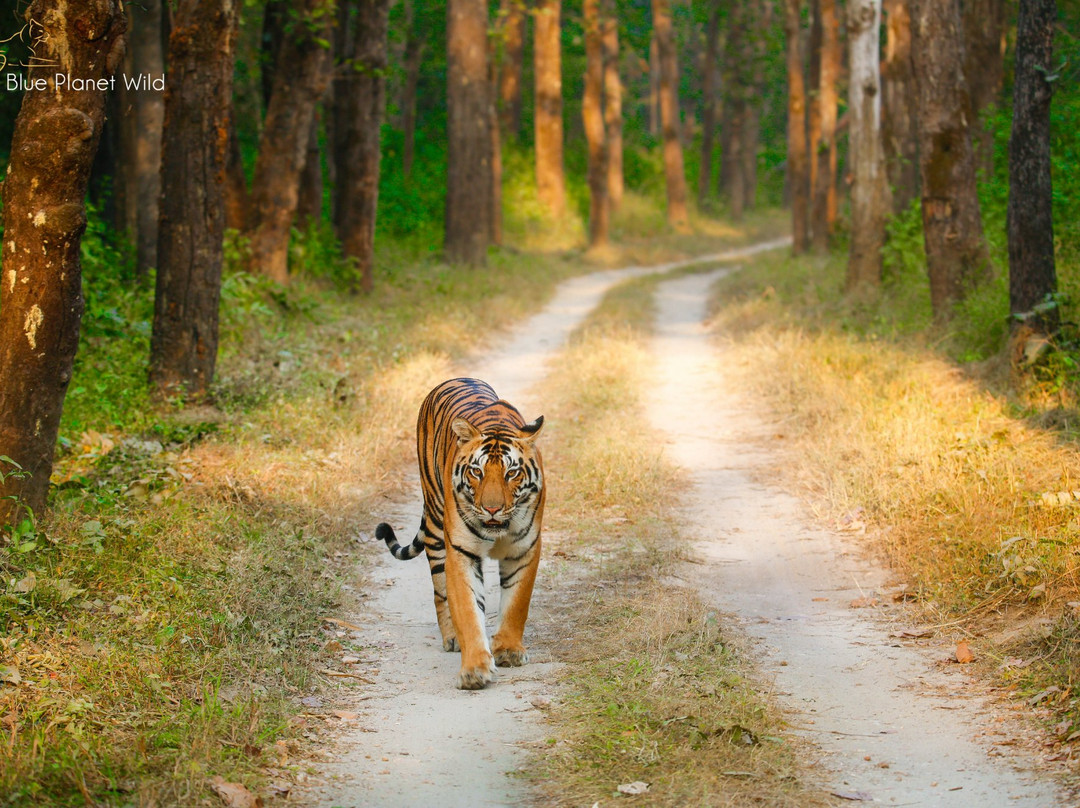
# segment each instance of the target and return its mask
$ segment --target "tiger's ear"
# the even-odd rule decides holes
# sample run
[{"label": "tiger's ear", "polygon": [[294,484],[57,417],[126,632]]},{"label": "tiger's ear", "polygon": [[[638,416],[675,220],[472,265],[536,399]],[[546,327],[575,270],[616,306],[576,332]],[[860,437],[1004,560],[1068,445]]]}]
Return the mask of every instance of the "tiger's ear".
[{"label": "tiger's ear", "polygon": [[534,421],[521,427],[520,430],[522,437],[530,442],[534,441],[539,434],[544,424],[544,416],[541,415]]},{"label": "tiger's ear", "polygon": [[452,431],[457,435],[459,444],[460,445],[479,437],[481,433],[477,428],[463,418],[457,418],[452,421],[451,426]]}]

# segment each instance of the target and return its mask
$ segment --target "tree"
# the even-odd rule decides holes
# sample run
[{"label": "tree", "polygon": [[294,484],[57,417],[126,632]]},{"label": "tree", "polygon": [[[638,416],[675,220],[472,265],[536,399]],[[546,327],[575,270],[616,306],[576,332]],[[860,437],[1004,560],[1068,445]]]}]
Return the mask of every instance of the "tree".
[{"label": "tree", "polygon": [[993,132],[982,119],[987,109],[998,100],[1002,88],[1004,72],[1004,52],[1005,0],[965,0],[961,3],[962,23],[965,45],[964,71],[970,93],[972,132],[977,167],[989,174],[993,168]]},{"label": "tree", "polygon": [[1055,0],[1021,0],[1017,32],[1013,112],[1009,157],[1009,194],[1007,212],[1009,267],[1010,311],[1019,327],[1016,334],[1050,334],[1057,328],[1059,319],[1057,307],[1048,303],[1057,290],[1053,230],[1050,133],[1053,39],[1057,13]]},{"label": "tree", "polygon": [[659,98],[663,143],[663,149],[667,196],[667,217],[669,224],[677,228],[685,227],[688,221],[687,206],[687,192],[680,133],[680,115],[678,99],[678,74],[669,0],[652,0],[654,32],[660,67]]},{"label": "tree", "polygon": [[838,100],[837,89],[841,66],[841,55],[836,0],[813,0],[812,7],[815,11],[811,36],[812,50],[811,84],[814,89],[811,102],[811,178],[812,182],[811,221],[812,246],[819,252],[826,252],[835,225],[837,205],[836,200],[836,183],[837,161],[836,134]]},{"label": "tree", "polygon": [[788,182],[790,190],[792,211],[793,250],[797,255],[806,252],[809,247],[809,186],[810,178],[807,145],[806,95],[804,75],[801,24],[801,0],[785,0],[785,23],[788,89]]},{"label": "tree", "polygon": [[698,189],[698,203],[703,206],[708,196],[712,175],[712,156],[715,137],[715,120],[717,103],[716,90],[718,44],[721,8],[719,2],[714,2],[707,21],[705,36],[705,52],[702,82],[702,91],[704,107]]},{"label": "tree", "polygon": [[608,146],[605,133],[603,93],[604,85],[604,60],[603,23],[600,12],[600,0],[584,0],[583,10],[585,33],[586,66],[582,112],[588,147],[588,182],[590,193],[589,238],[590,247],[594,248],[605,245],[608,239],[609,215],[608,182]]},{"label": "tree", "polygon": [[502,37],[502,51],[498,81],[500,126],[506,135],[515,137],[520,133],[522,114],[522,81],[526,15],[523,0],[500,0],[500,26]]},{"label": "tree", "polygon": [[894,213],[904,212],[919,195],[918,116],[918,105],[911,45],[911,20],[909,10],[909,0],[884,0],[887,31],[885,56],[881,68],[882,96],[882,140],[889,186],[892,191],[892,209]]},{"label": "tree", "polygon": [[538,0],[534,16],[534,45],[535,107],[534,116],[536,179],[539,198],[553,217],[559,218],[565,213],[566,199],[563,154],[563,114],[560,28],[561,0]]},{"label": "tree", "polygon": [[[35,0],[26,12],[34,38],[26,89],[16,121],[7,173],[3,185],[3,260],[0,284],[0,453],[20,465],[23,475],[5,463],[0,464],[0,525],[15,524],[29,510],[37,514],[44,508],[63,403],[72,372],[83,308],[80,245],[86,222],[85,201],[90,173],[105,117],[105,92],[95,83],[111,76],[122,63],[125,23],[122,5],[114,0]],[[73,80],[61,85],[54,79],[59,73]]]},{"label": "tree", "polygon": [[175,10],[169,42],[168,73],[162,153],[162,180],[157,271],[150,362],[150,382],[160,395],[169,396],[185,393],[197,399],[207,394],[216,366],[224,225],[224,189],[229,152],[232,82],[238,6],[233,0],[180,0]]},{"label": "tree", "polygon": [[964,50],[958,0],[914,0],[912,17],[913,53],[919,101],[921,204],[932,306],[936,320],[948,320],[953,306],[989,274],[989,262],[976,191],[976,174],[970,127],[970,101],[963,70]]},{"label": "tree", "polygon": [[851,191],[851,241],[846,283],[849,293],[864,294],[876,292],[881,281],[883,245],[887,202],[881,138],[880,111],[880,56],[881,0],[849,0],[847,8],[847,30],[849,45],[850,80],[849,85],[850,157],[853,180]]},{"label": "tree", "polygon": [[385,102],[385,77],[389,0],[356,0],[355,29],[351,36],[352,50],[347,60],[337,68],[343,73],[341,88],[345,93],[335,122],[339,144],[336,184],[338,197],[335,224],[345,255],[355,261],[361,289],[367,293],[374,287],[374,244],[380,168],[380,130]]},{"label": "tree", "polygon": [[607,190],[610,210],[616,212],[621,202],[624,189],[622,87],[618,66],[619,54],[618,23],[613,13],[609,13],[603,18],[604,68],[604,122],[608,146],[608,186]]},{"label": "tree", "polygon": [[303,0],[289,9],[282,42],[277,51],[277,63],[282,67],[273,71],[272,90],[260,138],[251,193],[247,234],[249,239],[251,268],[281,283],[288,283],[288,244],[298,202],[300,176],[304,166],[312,118],[329,79],[330,48],[328,39],[335,12],[334,0]]},{"label": "tree", "polygon": [[492,230],[492,162],[490,124],[490,87],[488,79],[487,6],[483,0],[447,0],[447,115],[448,160],[444,247],[447,261],[483,265],[486,261],[486,252]]},{"label": "tree", "polygon": [[410,176],[415,152],[416,110],[417,90],[426,47],[425,41],[427,33],[423,25],[424,16],[412,5],[412,14],[410,19],[404,53],[404,62],[405,78],[403,83],[400,104],[403,135],[402,161],[403,173],[407,180]]}]

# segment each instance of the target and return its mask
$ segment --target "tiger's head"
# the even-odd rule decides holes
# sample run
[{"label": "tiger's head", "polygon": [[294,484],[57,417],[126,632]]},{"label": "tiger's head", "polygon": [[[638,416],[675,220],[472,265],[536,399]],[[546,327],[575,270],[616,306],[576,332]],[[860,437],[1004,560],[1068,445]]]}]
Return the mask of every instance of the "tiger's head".
[{"label": "tiger's head", "polygon": [[535,443],[544,421],[542,415],[533,422],[516,429],[501,426],[490,431],[483,432],[464,419],[455,419],[450,426],[459,441],[453,464],[452,480],[457,510],[474,534],[486,540],[494,541],[508,532],[517,532],[527,529],[543,489],[543,474],[540,454]]}]

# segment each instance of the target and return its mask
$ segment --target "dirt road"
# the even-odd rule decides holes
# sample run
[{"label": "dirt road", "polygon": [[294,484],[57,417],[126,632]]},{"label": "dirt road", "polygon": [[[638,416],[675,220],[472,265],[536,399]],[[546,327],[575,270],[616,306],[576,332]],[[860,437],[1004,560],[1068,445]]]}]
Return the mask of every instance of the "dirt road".
[{"label": "dirt road", "polygon": [[[651,410],[657,426],[666,433],[672,458],[692,471],[695,484],[680,532],[694,537],[702,563],[690,565],[686,575],[756,642],[764,681],[773,683],[794,724],[823,751],[822,783],[837,794],[895,805],[1059,805],[1052,787],[1024,776],[1010,765],[1008,753],[992,758],[995,739],[987,734],[962,671],[937,665],[938,657],[897,645],[880,623],[848,608],[851,600],[881,585],[881,576],[855,560],[836,537],[806,526],[793,499],[752,480],[768,457],[753,446],[765,427],[723,381],[723,363],[700,326],[710,276],[694,275],[661,284],[659,330],[654,348],[664,359]],[[526,795],[512,776],[527,746],[544,736],[538,705],[552,696],[553,664],[540,636],[531,637],[531,664],[521,669],[500,669],[497,683],[482,692],[454,690],[457,655],[444,653],[437,637],[426,564],[396,562],[376,549],[365,613],[353,618],[365,628],[355,636],[379,672],[375,691],[360,705],[361,713],[303,804],[322,806],[501,806],[518,804]],[[546,309],[515,332],[501,351],[462,368],[463,373],[487,379],[529,419],[543,411],[543,367],[608,288],[623,280],[677,265],[600,273],[567,282]],[[417,497],[397,504],[390,521],[408,537],[419,521],[420,505]],[[730,257],[710,255],[697,263]]]}]

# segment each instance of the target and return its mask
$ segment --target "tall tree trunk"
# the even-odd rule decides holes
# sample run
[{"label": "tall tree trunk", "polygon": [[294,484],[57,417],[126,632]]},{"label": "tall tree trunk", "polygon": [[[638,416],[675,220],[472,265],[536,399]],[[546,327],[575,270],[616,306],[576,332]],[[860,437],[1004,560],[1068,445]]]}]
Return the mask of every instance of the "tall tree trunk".
[{"label": "tall tree trunk", "polygon": [[380,167],[380,130],[385,102],[385,75],[387,64],[387,35],[389,0],[359,0],[356,4],[356,26],[350,58],[342,67],[345,73],[343,88],[346,96],[341,119],[337,121],[342,141],[341,161],[338,166],[338,182],[339,204],[337,224],[344,254],[355,261],[361,290],[368,293],[374,287],[374,246]]},{"label": "tall tree trunk", "polygon": [[599,8],[600,0],[584,0],[583,10],[585,34],[586,67],[584,79],[584,93],[582,111],[584,127],[588,145],[588,182],[590,193],[589,239],[591,249],[607,244],[609,225],[609,203],[607,189],[607,143],[605,134],[603,100],[604,70],[604,50],[602,22]]},{"label": "tall tree trunk", "polygon": [[654,28],[650,41],[649,60],[649,134],[659,137],[662,133],[662,125],[660,103],[660,81],[661,71],[658,42]]},{"label": "tall tree trunk", "polygon": [[822,107],[819,89],[821,81],[821,63],[823,34],[821,8],[821,0],[809,0],[810,20],[808,66],[808,89],[809,99],[807,125],[809,167],[810,184],[809,188],[810,200],[809,218],[810,222],[810,235],[812,241],[815,224],[814,195],[817,184],[818,161],[817,157],[821,144]]},{"label": "tall tree trunk", "polygon": [[175,12],[169,41],[168,74],[162,154],[162,189],[154,315],[150,359],[150,382],[160,396],[172,396],[185,393],[198,399],[206,394],[213,379],[218,347],[218,313],[223,255],[225,169],[228,161],[234,55],[238,6],[233,0],[180,0]]},{"label": "tall tree trunk", "polygon": [[964,54],[959,0],[915,0],[912,13],[913,55],[919,98],[921,195],[924,232],[932,306],[936,320],[943,321],[951,317],[953,305],[989,275],[988,251],[984,241],[976,188],[976,175],[970,128],[970,101],[963,71]]},{"label": "tall tree trunk", "polygon": [[535,141],[536,179],[539,198],[553,217],[558,218],[565,214],[566,202],[563,151],[563,110],[561,64],[561,0],[538,0],[534,20],[535,104]]},{"label": "tall tree trunk", "polygon": [[827,251],[835,223],[836,209],[836,181],[837,161],[836,138],[837,108],[837,85],[840,76],[841,60],[838,20],[836,10],[836,0],[817,0],[820,9],[821,39],[819,60],[820,76],[817,91],[819,130],[819,139],[816,145],[814,180],[811,214],[812,245],[816,251]]},{"label": "tall tree trunk", "polygon": [[794,254],[805,253],[809,247],[809,168],[807,146],[806,96],[804,75],[801,23],[801,0],[785,0],[785,26],[787,61],[788,95],[788,181],[792,211],[793,249]]},{"label": "tall tree trunk", "polygon": [[773,4],[771,0],[759,0],[752,2],[747,1],[746,10],[750,15],[744,56],[747,86],[743,96],[745,107],[743,126],[739,133],[742,142],[740,167],[742,172],[743,205],[744,209],[753,209],[756,203],[757,181],[757,160],[760,131],[761,110],[765,87],[765,70],[767,55],[767,37],[772,24]]},{"label": "tall tree trunk", "polygon": [[417,23],[413,20],[406,43],[404,59],[405,75],[401,97],[403,139],[402,162],[403,172],[406,179],[410,178],[415,152],[416,112],[417,90],[425,46],[421,31],[418,28]]},{"label": "tall tree trunk", "polygon": [[225,227],[242,232],[246,229],[249,204],[249,195],[240,144],[236,124],[236,114],[234,109],[229,117],[228,148],[223,203],[225,210]]},{"label": "tall tree trunk", "polygon": [[1010,310],[1020,326],[1015,332],[1051,334],[1060,323],[1057,306],[1042,306],[1057,290],[1053,232],[1050,135],[1050,109],[1053,86],[1051,82],[1054,29],[1057,13],[1055,0],[1021,0],[1017,33],[1013,115],[1010,143],[1009,190],[1007,217],[1009,264]]},{"label": "tall tree trunk", "polygon": [[652,0],[654,34],[657,44],[660,66],[660,100],[665,174],[667,190],[667,217],[669,224],[677,228],[685,227],[688,221],[687,206],[687,190],[680,134],[680,114],[678,96],[679,79],[672,26],[669,0]]},{"label": "tall tree trunk", "polygon": [[892,209],[894,213],[904,212],[919,195],[918,116],[917,90],[915,82],[911,48],[911,35],[910,0],[884,0],[887,27],[886,52],[881,68],[883,105],[882,136],[889,185],[892,190]]},{"label": "tall tree trunk", "polygon": [[447,5],[448,159],[444,247],[447,261],[483,266],[491,233],[492,191],[492,162],[490,126],[490,90],[488,78],[487,5],[483,0],[449,0]]},{"label": "tall tree trunk", "polygon": [[526,16],[523,0],[501,0],[500,9],[503,50],[498,79],[499,117],[503,133],[511,137],[516,137],[520,134],[522,113],[522,82]]},{"label": "tall tree trunk", "polygon": [[502,146],[497,93],[499,74],[498,66],[499,62],[493,40],[489,40],[488,77],[489,81],[488,104],[488,128],[491,152],[491,210],[489,216],[491,230],[489,235],[491,244],[501,247],[503,240],[502,196]]},{"label": "tall tree trunk", "polygon": [[965,58],[964,71],[971,99],[972,135],[977,167],[989,175],[993,169],[993,133],[983,120],[989,106],[997,102],[1001,94],[1004,74],[1004,50],[1005,0],[964,0],[961,5],[962,21],[965,44]]},{"label": "tall tree trunk", "polygon": [[851,173],[854,177],[851,192],[851,239],[846,285],[849,293],[860,295],[874,294],[881,283],[882,261],[881,250],[884,243],[887,200],[881,140],[880,113],[880,54],[881,0],[848,0],[847,28],[850,72],[849,95]]},{"label": "tall tree trunk", "polygon": [[712,158],[715,135],[715,121],[717,104],[716,93],[716,81],[718,69],[717,60],[717,50],[721,8],[718,1],[712,5],[706,28],[705,41],[705,61],[703,69],[703,121],[698,188],[698,205],[704,206],[709,195],[712,175]]},{"label": "tall tree trunk", "polygon": [[[16,524],[27,512],[40,513],[45,505],[63,403],[72,372],[83,308],[80,245],[86,222],[85,197],[105,115],[105,93],[95,83],[114,74],[123,57],[125,20],[121,4],[112,0],[35,0],[26,13],[32,24],[34,64],[26,71],[28,80],[45,86],[26,90],[16,121],[3,190],[3,235],[0,322],[0,453],[14,460],[28,476],[18,474],[6,463],[0,462],[0,514],[0,526]],[[73,82],[57,87],[56,74],[88,82],[93,89],[72,90]]]},{"label": "tall tree trunk", "polygon": [[137,88],[128,88],[126,80],[115,83],[123,111],[120,130],[121,143],[120,148],[124,158],[119,181],[123,183],[124,223],[134,240],[136,251],[136,271],[139,278],[145,278],[150,270],[157,266],[157,230],[160,187],[161,143],[164,114],[164,95],[157,87],[145,85],[162,80],[164,73],[164,58],[162,38],[162,0],[147,0],[136,5],[128,6],[129,19],[128,46],[125,61],[125,74],[128,78],[141,77]]},{"label": "tall tree trunk", "polygon": [[321,218],[323,191],[322,164],[319,140],[319,121],[317,115],[312,115],[304,161],[299,181],[299,190],[296,213],[296,221],[300,228],[306,228],[313,223],[318,223]]},{"label": "tall tree trunk", "polygon": [[619,54],[618,23],[612,7],[603,19],[604,63],[604,123],[607,136],[608,150],[608,170],[607,189],[610,212],[618,211],[624,191],[623,140],[622,85],[619,73]]},{"label": "tall tree trunk", "polygon": [[278,64],[288,69],[274,70],[273,88],[263,125],[252,188],[248,227],[251,269],[283,284],[288,282],[288,244],[298,202],[300,176],[304,166],[311,124],[317,102],[324,92],[329,76],[327,65],[331,53],[324,43],[330,35],[331,17],[325,13],[327,0],[305,0],[289,10],[292,18],[278,52]]},{"label": "tall tree trunk", "polygon": [[349,64],[355,50],[354,41],[356,34],[355,18],[358,14],[358,0],[338,0],[336,20],[333,31],[333,60],[328,119],[328,172],[331,185],[331,218],[339,241],[345,236],[341,220],[343,209],[341,198],[343,187],[338,177],[347,175],[350,106],[353,102],[350,92],[353,85]]}]

